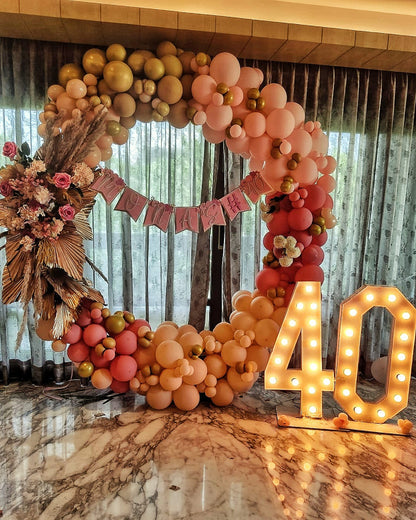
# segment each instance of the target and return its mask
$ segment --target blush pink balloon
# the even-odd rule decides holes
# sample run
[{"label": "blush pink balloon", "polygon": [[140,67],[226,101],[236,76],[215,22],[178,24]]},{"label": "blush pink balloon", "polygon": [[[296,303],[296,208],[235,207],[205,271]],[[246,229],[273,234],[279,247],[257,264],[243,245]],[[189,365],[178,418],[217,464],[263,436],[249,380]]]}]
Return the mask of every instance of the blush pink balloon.
[{"label": "blush pink balloon", "polygon": [[227,52],[223,52],[216,55],[212,60],[210,67],[210,76],[215,79],[216,83],[225,83],[228,87],[235,85],[239,79],[240,73],[240,65],[238,59],[232,54]]},{"label": "blush pink balloon", "polygon": [[263,77],[260,76],[257,69],[250,67],[242,67],[240,70],[240,76],[237,85],[244,90],[251,88],[258,88],[263,80]]},{"label": "blush pink balloon", "polygon": [[249,144],[250,138],[246,135],[242,136],[238,137],[240,138],[232,139],[226,139],[226,143],[229,150],[233,153],[239,154],[242,155],[248,153],[249,148]]},{"label": "blush pink balloon", "polygon": [[273,138],[286,138],[294,131],[295,121],[294,117],[290,111],[280,108],[276,108],[267,116],[266,123],[266,130],[269,136]]},{"label": "blush pink balloon", "polygon": [[188,105],[191,107],[195,108],[198,111],[202,111],[204,110],[204,106],[200,103],[195,100],[196,99],[192,99],[188,101]]},{"label": "blush pink balloon", "polygon": [[271,158],[266,160],[263,172],[270,178],[276,181],[283,178],[284,176],[288,175],[287,162],[287,157],[284,156],[279,159],[275,159]]},{"label": "blush pink balloon", "polygon": [[235,107],[239,105],[243,102],[244,96],[243,90],[238,86],[234,85],[228,90],[232,93],[233,97],[233,100],[231,104],[229,104],[233,107]]},{"label": "blush pink balloon", "polygon": [[246,104],[244,102],[240,104],[240,105],[232,107],[233,111],[233,117],[242,119],[244,121],[248,114],[252,113],[251,112],[248,108],[247,110]]},{"label": "blush pink balloon", "polygon": [[233,124],[230,129],[230,133],[231,137],[236,138],[240,137],[243,129],[242,128],[242,127],[236,124]]},{"label": "blush pink balloon", "polygon": [[336,168],[337,164],[337,163],[334,157],[330,156],[326,156],[325,158],[327,162],[324,168],[320,169],[321,173],[326,174],[330,174],[334,172]]},{"label": "blush pink balloon", "polygon": [[73,109],[76,108],[76,101],[67,94],[67,92],[62,92],[64,93],[59,94],[56,100],[56,104],[58,111],[63,111],[68,114],[70,115],[71,114]]},{"label": "blush pink balloon", "polygon": [[250,139],[249,151],[250,151],[252,157],[263,162],[271,157],[270,153],[272,148],[272,139],[266,134],[262,134],[264,135],[254,138]]},{"label": "blush pink balloon", "polygon": [[330,193],[334,190],[336,186],[336,182],[334,178],[330,175],[323,175],[323,176],[319,178],[317,183],[320,187],[324,189],[326,193]]},{"label": "blush pink balloon", "polygon": [[100,149],[104,149],[108,148],[112,145],[113,141],[112,137],[108,134],[104,133],[96,142],[96,144]]},{"label": "blush pink balloon", "polygon": [[198,110],[194,116],[193,121],[195,125],[203,125],[206,123],[207,117],[205,111],[200,110],[199,112]]},{"label": "blush pink balloon", "polygon": [[309,133],[302,129],[299,128],[294,130],[287,138],[287,141],[291,144],[292,148],[292,153],[299,153],[302,157],[306,157],[310,153],[312,149],[312,138]]},{"label": "blush pink balloon", "polygon": [[224,104],[224,99],[223,95],[218,92],[215,92],[212,96],[212,101],[210,102],[216,106],[220,106]]},{"label": "blush pink balloon", "polygon": [[[285,107],[287,100],[287,95],[285,89],[280,84],[274,83],[270,83],[264,87],[261,91],[261,96],[265,101],[265,106],[263,110],[264,113],[269,114],[276,108],[282,109]],[[295,120],[292,113],[293,121]]]},{"label": "blush pink balloon", "polygon": [[315,161],[317,165],[319,171],[322,172],[323,168],[324,170],[328,163],[328,162],[326,157],[324,157],[320,156],[315,159]]},{"label": "blush pink balloon", "polygon": [[101,152],[97,145],[93,145],[92,149],[84,160],[84,161],[90,168],[94,168],[100,162],[101,158]]},{"label": "blush pink balloon", "polygon": [[49,86],[47,93],[48,97],[53,101],[56,101],[57,97],[61,94],[65,92],[65,88],[60,85],[56,84]]},{"label": "blush pink balloon", "polygon": [[327,135],[319,128],[315,128],[311,134],[313,142],[313,150],[314,150],[323,155],[326,155],[328,148],[329,143]]},{"label": "blush pink balloon", "polygon": [[291,172],[291,175],[296,182],[303,186],[307,186],[313,184],[317,180],[318,176],[318,170],[315,161],[307,157],[299,163],[296,169]]},{"label": "blush pink balloon", "polygon": [[216,144],[217,144],[225,140],[226,136],[224,130],[220,131],[216,131],[214,130],[206,124],[205,123],[202,127],[203,134],[206,140],[211,143]]},{"label": "blush pink balloon", "polygon": [[78,99],[85,97],[87,93],[87,87],[83,81],[79,79],[72,79],[67,82],[66,87],[66,91],[67,93],[71,98]]},{"label": "blush pink balloon", "polygon": [[264,162],[263,160],[252,157],[251,157],[249,161],[249,167],[250,171],[257,171],[261,172],[263,170]]},{"label": "blush pink balloon", "polygon": [[266,119],[262,113],[256,112],[252,112],[244,119],[244,127],[248,136],[254,138],[262,136],[265,132],[266,128]]},{"label": "blush pink balloon", "polygon": [[212,96],[216,91],[217,82],[211,76],[207,75],[202,75],[196,77],[192,84],[191,89],[193,97],[195,100],[203,105],[207,105],[211,102]]},{"label": "blush pink balloon", "polygon": [[206,109],[207,120],[207,124],[214,130],[218,131],[225,130],[229,126],[231,122],[233,117],[233,113],[232,108],[228,105],[223,105],[218,107],[211,104],[209,104]]},{"label": "blush pink balloon", "polygon": [[293,115],[295,119],[295,128],[297,128],[302,125],[305,119],[305,112],[301,105],[295,102],[287,102],[284,108],[290,111]]},{"label": "blush pink balloon", "polygon": [[312,133],[315,127],[313,122],[311,121],[309,121],[304,124],[304,130],[310,133]]},{"label": "blush pink balloon", "polygon": [[279,147],[280,150],[283,155],[287,155],[288,154],[292,151],[292,147],[291,143],[287,140],[283,140]]}]

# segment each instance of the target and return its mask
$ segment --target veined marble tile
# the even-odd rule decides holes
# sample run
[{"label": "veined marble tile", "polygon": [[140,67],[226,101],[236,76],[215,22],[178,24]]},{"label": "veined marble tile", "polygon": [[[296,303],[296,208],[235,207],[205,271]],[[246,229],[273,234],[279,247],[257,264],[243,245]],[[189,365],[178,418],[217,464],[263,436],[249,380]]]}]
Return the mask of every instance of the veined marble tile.
[{"label": "veined marble tile", "polygon": [[[92,402],[76,397],[59,399],[67,390],[48,391],[26,384],[13,384],[1,389],[0,397],[2,434],[0,441],[0,509],[7,520],[88,520],[121,519],[160,520],[252,520],[297,519],[366,520],[383,519],[412,520],[416,519],[416,436],[406,437],[346,432],[277,428],[275,411],[277,405],[295,413],[299,410],[299,393],[265,391],[259,381],[249,393],[236,397],[233,405],[222,409],[204,401],[192,412],[182,412],[172,407],[162,411],[154,411],[147,407],[142,397],[129,394]],[[412,387],[408,407],[401,416],[416,422],[415,391]],[[359,391],[364,398],[371,399],[380,388],[368,382],[360,383]],[[328,416],[335,416],[339,411],[330,394],[324,394],[324,407]],[[72,395],[83,395],[75,381],[70,388]],[[86,396],[97,395],[96,391],[85,389]]]}]

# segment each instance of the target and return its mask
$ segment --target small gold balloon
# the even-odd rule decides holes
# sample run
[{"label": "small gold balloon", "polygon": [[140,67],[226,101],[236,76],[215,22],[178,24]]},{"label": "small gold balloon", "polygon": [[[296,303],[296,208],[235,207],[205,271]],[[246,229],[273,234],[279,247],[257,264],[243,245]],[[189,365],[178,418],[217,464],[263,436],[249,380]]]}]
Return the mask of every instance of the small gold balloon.
[{"label": "small gold balloon", "polygon": [[103,344],[100,343],[96,345],[94,349],[97,356],[102,356],[106,349]]},{"label": "small gold balloon", "polygon": [[295,153],[292,155],[292,159],[298,163],[300,163],[302,159],[301,155],[299,153]]},{"label": "small gold balloon", "polygon": [[169,104],[163,101],[158,104],[156,109],[159,114],[163,117],[165,117],[169,114],[170,110]]},{"label": "small gold balloon", "polygon": [[298,164],[295,160],[291,159],[287,162],[287,168],[290,170],[295,170],[297,168]]},{"label": "small gold balloon", "polygon": [[313,223],[320,225],[318,226],[323,226],[325,225],[325,221],[324,217],[320,216],[313,218]]},{"label": "small gold balloon", "polygon": [[224,102],[223,100],[224,105],[230,105],[234,100],[234,95],[233,93],[229,91],[224,96]]},{"label": "small gold balloon", "polygon": [[250,111],[255,111],[257,107],[256,102],[256,100],[252,99],[248,99],[246,105],[247,109],[252,110]]},{"label": "small gold balloon", "polygon": [[140,79],[136,79],[133,84],[133,88],[135,93],[138,95],[142,94],[143,92],[143,81]]},{"label": "small gold balloon", "polygon": [[260,97],[256,100],[256,106],[258,110],[261,110],[265,108],[266,104],[266,102],[264,98]]},{"label": "small gold balloon", "polygon": [[103,95],[101,95],[100,98],[101,103],[107,108],[110,108],[112,104],[112,102],[111,97],[105,94]]},{"label": "small gold balloon", "polygon": [[288,181],[288,182],[292,183],[294,182],[294,178],[291,176],[288,175],[284,177],[284,181]]},{"label": "small gold balloon", "polygon": [[66,87],[67,82],[72,79],[82,79],[84,73],[82,69],[78,64],[72,63],[64,64],[59,71],[58,76],[59,84],[64,87]]},{"label": "small gold balloon", "polygon": [[156,84],[153,80],[149,79],[144,81],[143,82],[143,92],[148,95],[151,96],[152,96],[155,94],[156,90]]},{"label": "small gold balloon", "polygon": [[113,137],[117,135],[120,131],[121,129],[121,125],[117,121],[111,120],[107,122],[106,132],[111,136]]},{"label": "small gold balloon", "polygon": [[125,311],[124,313],[124,317],[125,321],[131,324],[132,323],[135,321],[135,317],[132,313]]},{"label": "small gold balloon", "polygon": [[119,61],[124,61],[127,55],[127,52],[124,46],[120,44],[114,43],[116,44],[112,44],[107,48],[106,53],[106,58],[110,61],[118,60]]},{"label": "small gold balloon", "polygon": [[101,104],[101,100],[100,99],[97,95],[93,95],[92,97],[91,95],[90,102],[91,106],[93,107],[97,106]]},{"label": "small gold balloon", "polygon": [[190,121],[191,120],[192,120],[197,111],[196,108],[192,107],[188,107],[186,111],[186,114]]},{"label": "small gold balloon", "polygon": [[231,131],[231,127],[227,127],[225,130],[226,136],[228,139],[232,139]]},{"label": "small gold balloon", "polygon": [[149,365],[145,365],[141,370],[142,374],[145,378],[150,376],[151,374],[151,369]]},{"label": "small gold balloon", "polygon": [[100,49],[96,48],[92,48],[85,52],[82,59],[82,65],[86,73],[91,73],[97,77],[102,76],[104,68],[107,62],[106,56],[104,52]]},{"label": "small gold balloon", "polygon": [[208,56],[204,53],[203,52],[199,52],[196,56],[196,62],[198,66],[202,67],[208,64]]},{"label": "small gold balloon", "polygon": [[165,67],[165,74],[174,76],[181,79],[183,72],[183,67],[181,61],[175,56],[171,54],[167,54],[160,58],[163,63]]},{"label": "small gold balloon", "polygon": [[283,141],[281,140],[283,139],[277,138],[272,141],[272,146],[275,147],[279,147],[282,143]]},{"label": "small gold balloon", "polygon": [[103,305],[101,302],[93,302],[90,307],[91,310],[96,308],[102,310],[104,306]]},{"label": "small gold balloon", "polygon": [[116,347],[116,341],[114,338],[108,337],[103,339],[102,343],[106,349],[110,348],[112,349]]},{"label": "small gold balloon", "polygon": [[86,378],[91,376],[94,371],[94,366],[91,362],[85,361],[79,365],[78,370],[78,375],[83,378]]},{"label": "small gold balloon", "polygon": [[155,335],[156,334],[152,331],[148,331],[147,333],[146,331],[145,337],[150,340],[154,340],[153,339]]},{"label": "small gold balloon", "polygon": [[149,348],[150,346],[150,342],[147,338],[143,337],[142,338],[138,338],[138,345],[143,348]]},{"label": "small gold balloon", "polygon": [[237,364],[236,362],[235,368],[238,373],[241,374],[245,372],[244,363],[242,362],[238,362]]},{"label": "small gold balloon", "polygon": [[260,93],[259,89],[255,88],[251,88],[247,91],[247,95],[248,99],[251,99],[256,100],[260,97]]},{"label": "small gold balloon", "polygon": [[277,159],[281,158],[282,156],[281,152],[280,152],[279,148],[272,148],[271,153],[272,158]]},{"label": "small gold balloon", "polygon": [[153,110],[152,115],[152,120],[156,122],[161,122],[163,121],[163,117],[157,110]]},{"label": "small gold balloon", "polygon": [[102,316],[104,319],[110,316],[110,314],[111,314],[109,309],[107,308],[106,308],[102,310]]},{"label": "small gold balloon", "polygon": [[241,118],[235,118],[233,119],[232,120],[231,125],[234,125],[243,126],[243,122]]},{"label": "small gold balloon", "polygon": [[218,83],[216,90],[221,94],[224,95],[229,91],[229,87],[224,83]]},{"label": "small gold balloon", "polygon": [[309,228],[309,233],[313,236],[317,236],[321,234],[322,232],[322,230],[320,226],[316,224],[312,224]]},{"label": "small gold balloon", "polygon": [[151,369],[152,374],[156,375],[160,375],[160,374],[162,370],[161,366],[159,364],[155,363],[150,367]]}]

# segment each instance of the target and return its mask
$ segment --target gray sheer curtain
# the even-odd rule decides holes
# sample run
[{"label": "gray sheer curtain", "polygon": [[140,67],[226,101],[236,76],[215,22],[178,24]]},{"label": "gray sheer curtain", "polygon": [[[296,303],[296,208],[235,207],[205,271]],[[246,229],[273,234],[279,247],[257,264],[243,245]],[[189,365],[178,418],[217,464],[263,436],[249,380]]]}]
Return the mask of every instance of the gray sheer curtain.
[{"label": "gray sheer curtain", "polygon": [[[338,161],[334,211],[339,223],[330,233],[326,247],[323,317],[324,355],[330,366],[334,363],[339,303],[363,284],[386,284],[398,286],[412,302],[415,296],[415,198],[416,184],[414,131],[416,76],[406,74],[292,64],[264,63],[254,63],[265,72],[265,83],[278,82],[286,88],[289,100],[299,102],[305,109],[308,120],[319,120],[330,139],[330,152]],[[173,319],[181,323],[189,321],[201,329],[206,324],[206,306],[209,297],[212,237],[210,232],[197,235],[186,232],[175,235],[172,227],[165,235],[156,228],[143,228],[143,215],[136,223],[123,213],[114,211],[98,196],[92,219],[95,236],[93,243],[87,245],[88,254],[110,279],[108,286],[92,272],[86,273],[103,293],[112,311],[128,307],[138,316],[148,318],[154,326],[166,319]],[[149,197],[180,206],[190,206],[213,198],[218,175],[219,151],[204,142],[200,132],[191,126],[182,131],[154,124],[137,126],[132,130],[128,145],[117,150],[109,166],[119,173],[130,187]],[[29,141],[33,151],[41,144],[36,132],[38,112],[42,109],[47,87],[55,82],[59,68],[65,62],[79,61],[87,47],[0,39],[0,140]],[[231,310],[231,295],[239,288],[252,290],[264,250],[261,245],[263,232],[257,209],[239,216],[226,227],[223,254],[223,306],[225,319]],[[18,305],[0,306],[0,345],[3,380],[7,380],[11,361],[18,360],[20,366],[39,383],[46,372],[54,372],[55,378],[62,377],[64,359],[51,351],[49,344],[38,340],[30,326],[20,350],[14,353],[14,341],[20,318]],[[389,333],[388,313],[372,311],[366,319],[363,331],[362,357],[364,365],[386,353]],[[222,151],[226,172],[223,190],[230,191],[248,171],[244,162],[228,153]],[[4,251],[0,251],[0,264],[4,266]]]}]

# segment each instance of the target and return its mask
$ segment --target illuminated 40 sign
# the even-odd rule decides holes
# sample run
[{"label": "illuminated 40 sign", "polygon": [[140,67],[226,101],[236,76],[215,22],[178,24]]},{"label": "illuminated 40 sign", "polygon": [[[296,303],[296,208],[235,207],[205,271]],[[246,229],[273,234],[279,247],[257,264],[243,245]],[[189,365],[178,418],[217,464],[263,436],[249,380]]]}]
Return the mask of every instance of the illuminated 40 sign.
[{"label": "illuminated 40 sign", "polygon": [[[337,351],[336,372],[322,369],[321,334],[321,303],[320,282],[299,282],[295,289],[265,372],[265,388],[277,390],[301,390],[301,415],[305,417],[322,418],[322,391],[333,391],[336,400],[353,420],[371,423],[383,423],[397,414],[407,406],[410,382],[416,324],[416,310],[396,287],[364,286],[341,304],[339,321]],[[365,402],[356,392],[362,320],[363,315],[374,306],[386,308],[393,315],[393,324],[391,333],[385,393],[378,402]],[[302,331],[302,369],[289,369],[288,365],[298,338]]]}]

